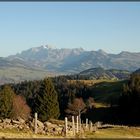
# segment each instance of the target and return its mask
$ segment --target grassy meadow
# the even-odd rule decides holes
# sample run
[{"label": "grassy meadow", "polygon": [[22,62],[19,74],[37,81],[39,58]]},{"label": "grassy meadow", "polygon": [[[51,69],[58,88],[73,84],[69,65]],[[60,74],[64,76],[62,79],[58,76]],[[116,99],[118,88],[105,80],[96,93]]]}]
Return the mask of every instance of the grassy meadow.
[{"label": "grassy meadow", "polygon": [[[67,136],[67,138],[140,138],[140,127],[125,127],[119,126],[121,127],[116,126],[116,127],[114,126],[113,128],[109,128],[99,129],[95,132],[86,132],[83,134],[78,134],[74,137],[75,136]],[[21,131],[14,129],[1,129],[0,132],[0,138],[66,138],[61,136],[56,136],[41,134],[34,134],[34,132],[30,131],[25,131],[19,130]]]}]

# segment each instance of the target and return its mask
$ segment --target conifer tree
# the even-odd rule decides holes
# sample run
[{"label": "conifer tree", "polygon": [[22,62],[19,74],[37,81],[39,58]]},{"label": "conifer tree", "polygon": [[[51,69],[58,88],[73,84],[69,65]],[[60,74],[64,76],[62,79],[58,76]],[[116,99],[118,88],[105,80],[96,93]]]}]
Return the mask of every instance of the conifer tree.
[{"label": "conifer tree", "polygon": [[12,114],[13,103],[13,99],[15,95],[15,94],[11,87],[7,85],[6,84],[0,92],[0,118],[10,118]]},{"label": "conifer tree", "polygon": [[119,114],[122,114],[124,117],[126,122],[127,118],[130,122],[132,122],[136,124],[140,124],[140,74],[132,74],[129,81],[124,85],[122,94],[119,101],[120,109],[121,113]]},{"label": "conifer tree", "polygon": [[46,78],[42,81],[41,86],[39,92],[36,97],[35,101],[35,105],[34,112],[37,112],[38,114],[38,116],[41,121],[45,121],[51,118],[53,118],[57,119],[59,116],[59,106],[57,94],[55,90],[52,82],[49,78]]}]

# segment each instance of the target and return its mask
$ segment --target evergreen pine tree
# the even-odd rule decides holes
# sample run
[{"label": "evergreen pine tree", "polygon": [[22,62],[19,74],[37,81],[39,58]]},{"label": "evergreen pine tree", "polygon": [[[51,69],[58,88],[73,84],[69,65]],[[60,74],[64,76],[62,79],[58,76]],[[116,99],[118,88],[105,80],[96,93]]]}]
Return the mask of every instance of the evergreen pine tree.
[{"label": "evergreen pine tree", "polygon": [[42,81],[41,86],[39,92],[36,97],[35,101],[35,105],[34,112],[37,112],[38,114],[38,116],[41,121],[45,121],[51,118],[53,118],[57,119],[59,116],[59,106],[57,94],[54,88],[52,81],[48,78],[47,78]]},{"label": "evergreen pine tree", "polygon": [[10,118],[12,114],[13,103],[13,99],[15,95],[14,91],[12,90],[10,86],[7,85],[6,84],[0,92],[0,118]]}]

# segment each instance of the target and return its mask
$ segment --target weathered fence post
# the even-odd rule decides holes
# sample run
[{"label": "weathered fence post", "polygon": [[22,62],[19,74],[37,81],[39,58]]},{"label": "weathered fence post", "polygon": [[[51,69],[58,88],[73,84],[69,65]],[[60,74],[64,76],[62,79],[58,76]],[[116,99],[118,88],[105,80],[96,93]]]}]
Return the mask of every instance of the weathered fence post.
[{"label": "weathered fence post", "polygon": [[78,120],[79,116],[78,115],[76,119],[77,121],[77,125],[76,123],[77,127],[76,131],[78,134],[78,128],[79,130],[78,125]]},{"label": "weathered fence post", "polygon": [[94,132],[98,131],[97,130],[97,126],[95,124],[94,128]]},{"label": "weathered fence post", "polygon": [[72,116],[72,124],[73,134],[75,137],[75,125],[74,116]]},{"label": "weathered fence post", "polygon": [[37,133],[37,113],[35,113],[35,118],[34,127],[34,131],[36,135]]},{"label": "weathered fence post", "polygon": [[92,122],[90,120],[90,132],[92,132],[93,131]]},{"label": "weathered fence post", "polygon": [[65,117],[65,136],[67,136],[67,128],[68,126],[67,117]]},{"label": "weathered fence post", "polygon": [[79,131],[81,135],[81,118],[79,118]]},{"label": "weathered fence post", "polygon": [[88,119],[86,117],[86,131],[88,128]]}]

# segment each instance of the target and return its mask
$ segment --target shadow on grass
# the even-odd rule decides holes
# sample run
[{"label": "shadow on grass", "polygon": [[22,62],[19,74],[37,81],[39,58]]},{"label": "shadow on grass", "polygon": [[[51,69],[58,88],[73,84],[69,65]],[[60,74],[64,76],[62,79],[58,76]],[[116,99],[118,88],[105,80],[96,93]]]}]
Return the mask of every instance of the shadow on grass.
[{"label": "shadow on grass", "polygon": [[106,123],[115,123],[118,119],[116,115],[117,111],[118,111],[116,107],[115,109],[108,107],[101,107],[99,108],[95,108],[92,110],[88,110],[87,115],[87,116],[89,119],[90,120],[94,122],[100,121]]},{"label": "shadow on grass", "polygon": [[140,120],[137,116],[137,118],[134,116],[129,117],[127,114],[121,113],[119,107],[99,107],[101,108],[96,108],[89,110],[88,111],[86,115],[82,117],[84,118],[83,119],[84,121],[86,117],[87,118],[93,122],[94,123],[98,121],[102,122],[106,124],[106,123],[116,125],[125,125],[136,126],[140,125]]}]

